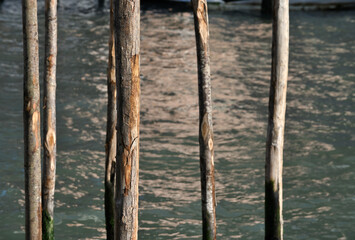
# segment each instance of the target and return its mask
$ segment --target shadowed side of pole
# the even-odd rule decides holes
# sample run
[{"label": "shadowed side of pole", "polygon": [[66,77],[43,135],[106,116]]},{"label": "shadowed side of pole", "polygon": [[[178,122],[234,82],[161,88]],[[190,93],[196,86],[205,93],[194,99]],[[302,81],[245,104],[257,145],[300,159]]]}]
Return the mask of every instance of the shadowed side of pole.
[{"label": "shadowed side of pole", "polygon": [[105,169],[105,216],[106,226],[107,240],[114,240],[114,214],[115,208],[114,199],[115,185],[116,153],[117,137],[116,133],[117,115],[117,105],[116,98],[117,94],[116,87],[116,76],[115,51],[114,28],[114,0],[110,0],[110,25],[109,48],[107,76],[108,105],[107,106],[107,118],[106,141],[105,148],[106,152]]}]

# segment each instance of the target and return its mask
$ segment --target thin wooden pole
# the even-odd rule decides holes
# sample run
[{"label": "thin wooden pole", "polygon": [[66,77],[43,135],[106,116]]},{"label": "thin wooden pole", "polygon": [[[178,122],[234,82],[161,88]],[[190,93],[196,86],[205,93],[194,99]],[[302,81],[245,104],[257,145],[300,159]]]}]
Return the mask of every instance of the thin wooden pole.
[{"label": "thin wooden pole", "polygon": [[56,163],[56,73],[57,51],[57,0],[45,0],[45,63],[44,86],[44,112],[44,122],[43,126],[44,146],[43,172],[42,193],[43,208],[42,213],[43,222],[42,223],[42,227],[43,239],[50,240],[54,239],[54,199],[55,185]]},{"label": "thin wooden pole", "polygon": [[140,0],[117,0],[115,4],[115,21],[116,59],[116,70],[117,92],[118,93],[117,104],[118,109],[117,116],[117,149],[115,207],[115,239],[125,240],[138,238],[138,192],[139,170],[139,142],[140,102],[140,17]]},{"label": "thin wooden pole", "polygon": [[23,109],[24,115],[24,157],[25,179],[25,201],[26,209],[25,214],[26,224],[26,240],[39,240],[43,237],[41,227],[42,223],[41,188],[41,153],[40,118],[40,98],[39,77],[38,36],[37,13],[37,0],[22,0],[23,21],[24,75],[24,105]]},{"label": "thin wooden pole", "polygon": [[283,157],[284,131],[285,122],[286,100],[287,87],[288,69],[289,41],[289,4],[288,0],[273,0],[273,31],[272,54],[272,69],[270,89],[269,100],[269,112],[267,138],[266,151],[265,184],[265,240],[283,240],[283,225],[282,206],[283,196],[282,179]]},{"label": "thin wooden pole", "polygon": [[115,62],[114,19],[114,0],[110,0],[110,26],[109,49],[107,77],[108,101],[107,114],[106,144],[105,147],[106,151],[105,172],[105,209],[106,231],[108,240],[114,240],[114,211],[115,207],[114,200],[115,195],[114,194],[116,157],[117,138],[116,133],[117,116],[116,91],[116,72],[115,70],[116,66]]},{"label": "thin wooden pole", "polygon": [[205,240],[216,239],[216,217],[215,208],[216,204],[215,193],[214,170],[214,153],[213,134],[212,111],[211,89],[210,68],[209,35],[207,0],[192,0],[191,2],[193,7],[196,42],[198,69],[199,110],[199,133],[200,155],[201,186],[202,208],[203,232],[203,239]]}]

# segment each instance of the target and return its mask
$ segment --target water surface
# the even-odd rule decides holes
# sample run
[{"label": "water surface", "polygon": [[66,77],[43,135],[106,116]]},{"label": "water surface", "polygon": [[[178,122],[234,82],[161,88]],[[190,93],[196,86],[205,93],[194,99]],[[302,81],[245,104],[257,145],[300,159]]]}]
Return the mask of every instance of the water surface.
[{"label": "water surface", "polygon": [[[291,12],[289,82],[288,89],[284,160],[284,201],[285,239],[353,239],[355,218],[354,128],[355,32],[355,11],[339,12]],[[143,7],[141,23],[141,134],[139,239],[201,239],[198,127],[197,71],[192,14],[187,10]],[[264,232],[263,217],[265,139],[271,57],[271,23],[256,12],[210,11],[212,79],[214,115],[218,239],[262,239]],[[104,149],[106,118],[106,76],[108,45],[108,9],[101,13],[96,12],[94,1],[62,1],[59,13],[59,41],[57,99],[58,148],[55,223],[56,239],[105,239],[103,200]],[[19,1],[5,1],[0,14],[0,147],[0,239],[24,239],[24,197],[22,91],[23,72],[21,6]],[[44,16],[43,3],[39,5],[40,45],[44,43]],[[42,46],[39,54],[44,53]]]}]

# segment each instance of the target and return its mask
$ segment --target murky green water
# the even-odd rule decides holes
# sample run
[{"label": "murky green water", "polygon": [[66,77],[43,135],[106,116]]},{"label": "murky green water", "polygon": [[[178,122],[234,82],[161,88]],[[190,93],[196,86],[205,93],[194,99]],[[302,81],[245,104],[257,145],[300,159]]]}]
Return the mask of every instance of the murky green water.
[{"label": "murky green water", "polygon": [[[355,69],[355,11],[340,12],[291,12],[290,43],[290,64],[284,160],[284,203],[285,239],[355,239],[355,207],[355,131],[354,95]],[[141,69],[142,79],[139,239],[201,239],[200,193],[198,151],[198,131],[197,84],[193,21],[191,12],[149,8],[142,11]],[[270,70],[271,22],[260,17],[258,12],[226,12],[212,11],[210,15],[215,141],[215,150],[218,233],[219,239],[263,239],[264,157]],[[108,33],[108,12],[95,13],[93,1],[61,1],[62,7],[59,13],[59,40],[57,106],[58,154],[55,219],[56,239],[101,239],[105,237],[103,201],[104,148],[106,108],[106,68]],[[5,1],[0,14],[0,207],[0,239],[24,239],[24,189],[22,105],[22,30],[20,1]],[[39,10],[40,26],[40,45],[44,43],[44,12],[42,3]]]}]

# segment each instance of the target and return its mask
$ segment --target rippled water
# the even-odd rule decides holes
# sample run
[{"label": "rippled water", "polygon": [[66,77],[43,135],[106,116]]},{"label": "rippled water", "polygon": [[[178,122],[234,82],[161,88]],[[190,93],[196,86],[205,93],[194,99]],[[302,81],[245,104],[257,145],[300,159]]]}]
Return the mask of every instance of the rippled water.
[{"label": "rippled water", "polygon": [[[290,41],[290,64],[284,160],[284,214],[286,239],[354,239],[355,210],[354,91],[355,69],[355,11],[340,12],[291,12]],[[192,13],[181,9],[144,7],[142,12],[141,41],[141,139],[139,239],[201,239],[200,193],[198,151],[198,110],[196,61]],[[261,18],[258,12],[210,11],[212,79],[214,112],[216,180],[218,239],[263,239],[264,158],[270,71],[271,24],[269,20]],[[57,109],[58,151],[55,222],[56,239],[101,239],[105,237],[103,202],[104,151],[106,108],[106,71],[108,32],[108,11],[96,13],[94,1],[62,1],[59,16],[59,39]],[[0,239],[24,239],[24,190],[22,104],[22,29],[20,0],[6,1],[0,13],[0,107]],[[44,42],[43,3],[39,9],[41,47]]]}]

